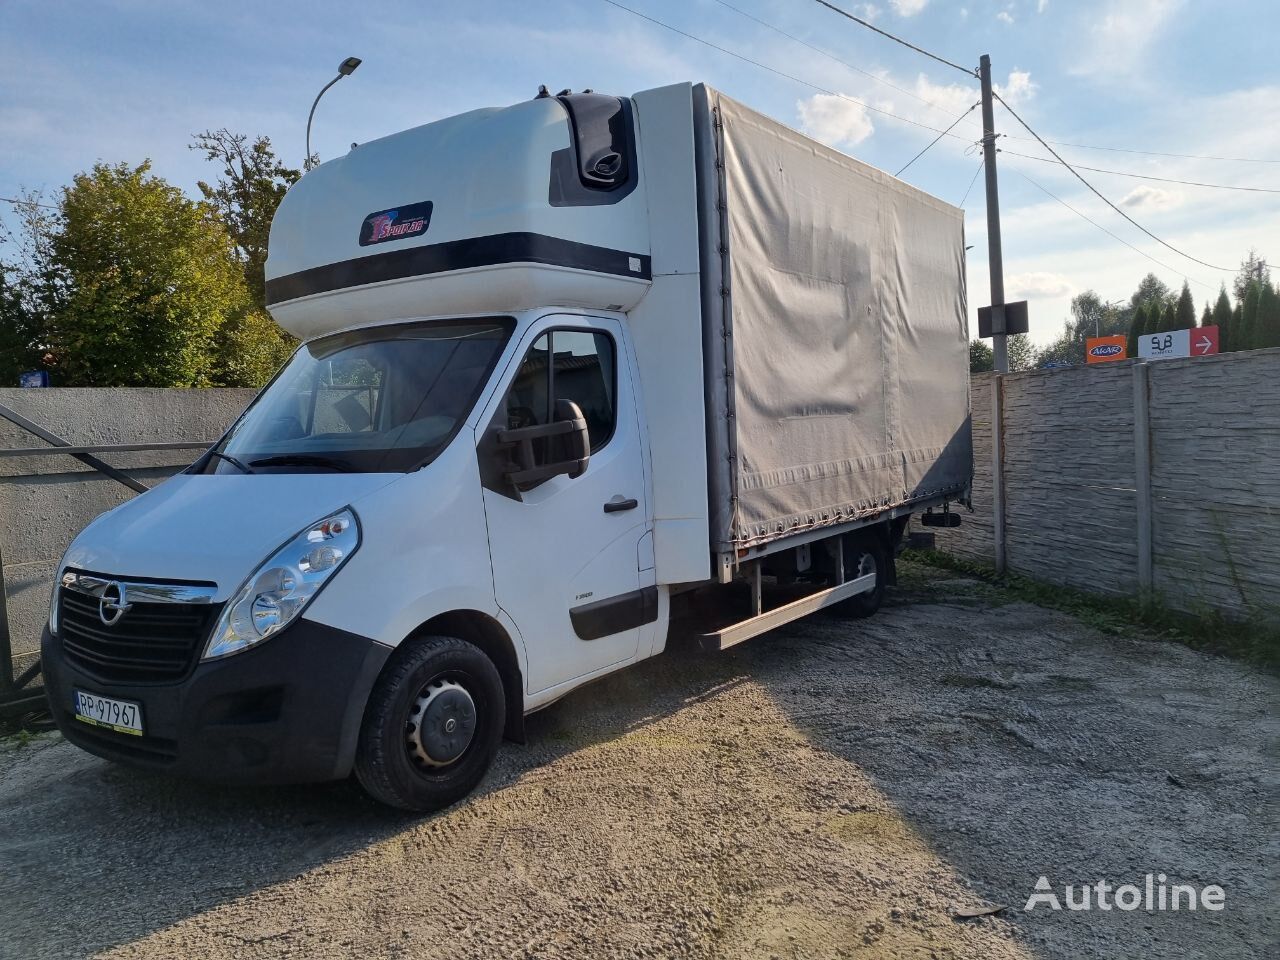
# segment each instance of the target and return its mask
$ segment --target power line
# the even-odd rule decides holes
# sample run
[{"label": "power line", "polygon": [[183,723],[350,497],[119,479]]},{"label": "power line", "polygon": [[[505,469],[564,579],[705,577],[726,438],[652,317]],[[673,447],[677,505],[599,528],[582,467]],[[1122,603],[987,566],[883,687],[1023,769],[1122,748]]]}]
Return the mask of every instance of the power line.
[{"label": "power line", "polygon": [[975,103],[967,110],[954,120],[950,126],[943,131],[932,141],[920,151],[906,164],[895,173],[895,177],[900,177],[902,173],[952,130],[957,125],[971,113],[976,107],[980,105],[980,101]]},{"label": "power line", "polygon": [[[1123,171],[1119,171],[1076,164],[1078,169],[1106,174],[1167,183],[1217,189],[1280,194],[1280,189],[1210,183],[1162,177]],[[1058,162],[1050,158],[1038,157],[1002,148],[1001,152],[1008,155],[1052,164]]]},{"label": "power line", "polygon": [[1117,241],[1123,244],[1157,265],[1211,290],[1211,285],[1192,277],[1188,276],[1175,268],[1160,261],[1095,221],[1051,192],[1035,180],[1018,169],[1012,168],[1014,172],[1070,211]]},{"label": "power line", "polygon": [[913,50],[938,62],[942,63],[971,77],[976,77],[977,70],[964,67],[938,55],[932,53],[878,27],[868,21],[858,17],[825,0],[814,0],[821,5],[881,35]]},{"label": "power line", "polygon": [[950,116],[951,110],[885,78],[838,57],[820,47],[790,33],[766,21],[723,0],[715,0],[719,4],[748,19],[792,41],[818,53],[835,63],[839,64],[874,81],[897,91]]},{"label": "power line", "polygon": [[976,181],[983,168],[985,161],[985,155],[980,160],[979,164],[958,206],[962,208]]},{"label": "power line", "polygon": [[50,209],[60,209],[58,206],[29,200],[4,197],[0,197],[0,202],[6,202],[18,206],[32,206]]},{"label": "power line", "polygon": [[625,5],[615,0],[602,0],[606,3],[646,21],[691,40],[791,81],[802,85],[826,95],[841,99],[887,117],[936,133],[941,133],[966,142],[969,140],[957,134],[949,134],[936,127],[908,118],[874,106],[858,99],[842,94],[783,71],[687,32],[660,20]]},{"label": "power line", "polygon": [[1209,268],[1223,272],[1231,272],[1230,268],[1226,268],[1214,265],[1185,253],[1156,235],[1136,221],[1089,183],[1073,166],[1069,164],[1024,121],[996,91],[994,96],[1024,129],[1034,137],[1051,154],[1092,192],[1115,211],[1145,234],[1179,255]]},{"label": "power line", "polygon": [[[1280,159],[1231,157],[1197,155],[1152,151],[1084,144],[1053,140],[1048,141],[1059,146],[1142,155],[1187,159],[1233,162],[1268,163],[1280,163]],[[1017,137],[1010,138],[1020,140],[1029,140],[1029,138]]]}]

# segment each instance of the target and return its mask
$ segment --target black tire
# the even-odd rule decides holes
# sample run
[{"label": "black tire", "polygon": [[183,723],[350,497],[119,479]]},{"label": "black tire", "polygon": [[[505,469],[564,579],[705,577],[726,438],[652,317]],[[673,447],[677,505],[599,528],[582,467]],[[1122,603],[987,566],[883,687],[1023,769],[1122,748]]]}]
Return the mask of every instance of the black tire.
[{"label": "black tire", "polygon": [[491,660],[474,645],[455,637],[427,636],[407,641],[395,654],[374,687],[365,710],[357,748],[355,775],[362,786],[373,798],[392,807],[415,812],[427,812],[443,808],[467,795],[483,778],[498,748],[505,722],[505,700],[501,677]]},{"label": "black tire", "polygon": [[876,575],[875,588],[871,591],[855,595],[829,608],[834,616],[844,619],[865,619],[875,614],[882,605],[888,576],[889,564],[882,537],[872,534],[864,536],[851,536],[846,538],[844,546],[845,579],[850,580],[874,571]]}]

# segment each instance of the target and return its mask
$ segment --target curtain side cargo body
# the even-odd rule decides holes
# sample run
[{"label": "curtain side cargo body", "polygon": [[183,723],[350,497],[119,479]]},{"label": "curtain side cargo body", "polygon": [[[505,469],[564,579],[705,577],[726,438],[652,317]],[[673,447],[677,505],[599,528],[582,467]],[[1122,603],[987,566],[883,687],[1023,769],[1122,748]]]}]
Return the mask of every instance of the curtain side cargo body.
[{"label": "curtain side cargo body", "polygon": [[878,170],[831,149],[700,84],[693,89],[700,218],[711,544],[715,553],[729,554],[802,532],[856,521],[903,507],[961,496],[971,479],[963,212]]}]

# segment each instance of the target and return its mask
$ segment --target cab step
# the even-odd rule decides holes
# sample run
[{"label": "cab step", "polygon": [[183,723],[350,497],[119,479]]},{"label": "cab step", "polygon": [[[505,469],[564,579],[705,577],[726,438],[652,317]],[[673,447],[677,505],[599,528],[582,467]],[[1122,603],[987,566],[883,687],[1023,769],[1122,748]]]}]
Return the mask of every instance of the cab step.
[{"label": "cab step", "polygon": [[820,591],[722,628],[699,635],[699,641],[703,649],[709,651],[720,651],[859,594],[875,590],[877,574],[871,573]]}]

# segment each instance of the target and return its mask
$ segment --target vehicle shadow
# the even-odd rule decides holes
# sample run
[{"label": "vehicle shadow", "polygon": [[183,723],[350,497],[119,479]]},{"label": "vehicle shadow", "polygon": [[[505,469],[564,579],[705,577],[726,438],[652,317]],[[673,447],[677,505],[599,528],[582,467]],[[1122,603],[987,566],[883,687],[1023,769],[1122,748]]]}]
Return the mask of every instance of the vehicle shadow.
[{"label": "vehicle shadow", "polygon": [[83,752],[51,733],[21,745],[11,740],[0,756],[0,958],[84,956],[139,940],[160,929],[364,851],[505,790],[561,758],[665,716],[738,680],[720,664],[690,655],[680,670],[684,682],[674,687],[664,658],[606,677],[527,719],[527,744],[504,743],[489,775],[475,793],[456,806],[427,817],[391,811],[366,797],[354,781],[307,786],[245,787],[187,780],[113,764]]}]

